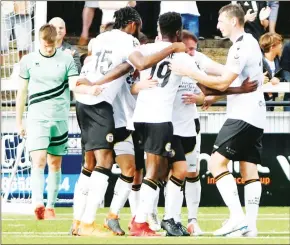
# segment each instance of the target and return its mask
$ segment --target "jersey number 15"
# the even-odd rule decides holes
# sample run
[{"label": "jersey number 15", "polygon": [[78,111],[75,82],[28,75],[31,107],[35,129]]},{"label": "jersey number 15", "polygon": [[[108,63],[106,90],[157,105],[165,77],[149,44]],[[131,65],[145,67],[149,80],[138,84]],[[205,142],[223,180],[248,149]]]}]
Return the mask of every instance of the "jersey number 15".
[{"label": "jersey number 15", "polygon": [[112,51],[105,50],[104,52],[98,52],[95,54],[97,57],[95,71],[97,71],[99,67],[100,68],[100,72],[103,76],[104,75],[110,70],[112,63],[112,58],[111,60],[112,52]]}]

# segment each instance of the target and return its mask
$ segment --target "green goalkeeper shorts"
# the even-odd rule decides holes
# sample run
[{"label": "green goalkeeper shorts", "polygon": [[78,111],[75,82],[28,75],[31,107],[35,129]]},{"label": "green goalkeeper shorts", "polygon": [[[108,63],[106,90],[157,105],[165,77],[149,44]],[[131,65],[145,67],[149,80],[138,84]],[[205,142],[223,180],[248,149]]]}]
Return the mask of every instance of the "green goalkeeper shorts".
[{"label": "green goalkeeper shorts", "polygon": [[36,120],[28,120],[26,128],[27,130],[27,143],[28,151],[47,150],[48,155],[49,154],[58,156],[67,155],[68,130],[68,120],[60,121]]}]

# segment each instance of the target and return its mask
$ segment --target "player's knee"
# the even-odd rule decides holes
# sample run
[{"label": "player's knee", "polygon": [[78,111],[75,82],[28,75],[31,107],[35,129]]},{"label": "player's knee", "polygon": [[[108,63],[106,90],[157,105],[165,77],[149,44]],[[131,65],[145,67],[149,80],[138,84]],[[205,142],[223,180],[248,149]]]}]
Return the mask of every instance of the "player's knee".
[{"label": "player's knee", "polygon": [[114,161],[113,159],[113,155],[111,150],[97,150],[99,151],[95,152],[95,155],[97,159],[97,165],[103,167],[107,169],[111,169]]},{"label": "player's knee", "polygon": [[126,176],[134,176],[135,170],[135,165],[127,165],[125,169],[122,169],[122,174]]},{"label": "player's knee", "polygon": [[187,172],[187,173],[186,177],[189,178],[194,178],[198,176],[199,174],[199,170],[196,170],[196,172]]},{"label": "player's knee", "polygon": [[40,150],[42,151],[34,151],[30,152],[30,156],[32,161],[33,166],[39,168],[45,168],[47,160],[47,158],[46,151]]},{"label": "player's knee", "polygon": [[96,161],[95,156],[93,151],[89,151],[85,153],[85,160],[84,167],[89,170],[92,171],[93,171],[96,165]]},{"label": "player's knee", "polygon": [[253,179],[259,179],[258,171],[257,169],[257,165],[253,163],[245,162],[240,162],[240,171],[241,175],[244,180],[245,181]]},{"label": "player's knee", "polygon": [[175,162],[173,165],[172,171],[172,175],[179,179],[184,180],[186,176],[187,172],[187,165],[185,161],[178,161],[180,162]]},{"label": "player's knee", "polygon": [[49,171],[53,171],[56,172],[60,170],[61,169],[61,165],[62,157],[58,156],[54,156],[48,155],[48,161]]}]

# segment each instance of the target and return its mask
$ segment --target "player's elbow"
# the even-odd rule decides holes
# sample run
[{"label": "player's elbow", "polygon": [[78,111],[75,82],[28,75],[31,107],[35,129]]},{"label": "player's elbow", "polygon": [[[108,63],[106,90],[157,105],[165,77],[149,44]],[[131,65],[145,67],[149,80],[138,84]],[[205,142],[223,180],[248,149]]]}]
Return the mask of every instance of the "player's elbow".
[{"label": "player's elbow", "polygon": [[225,92],[229,86],[231,84],[227,82],[221,82],[223,83],[219,83],[216,88],[218,90],[222,92]]}]

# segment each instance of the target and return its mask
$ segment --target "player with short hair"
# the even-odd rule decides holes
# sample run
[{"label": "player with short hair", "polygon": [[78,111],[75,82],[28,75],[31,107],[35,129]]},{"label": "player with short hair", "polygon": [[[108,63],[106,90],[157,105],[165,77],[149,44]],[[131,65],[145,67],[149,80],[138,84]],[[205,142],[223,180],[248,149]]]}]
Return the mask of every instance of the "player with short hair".
[{"label": "player with short hair", "polygon": [[[56,48],[56,38],[57,34],[56,29],[52,25],[46,24],[41,27],[39,33],[40,45],[40,49],[22,57],[20,64],[20,81],[16,101],[16,118],[18,133],[22,136],[26,135],[22,120],[23,113],[28,91],[28,110],[26,127],[27,137],[27,144],[28,150],[32,159],[31,182],[32,190],[32,200],[35,214],[37,219],[50,219],[55,218],[55,213],[54,206],[56,201],[61,180],[61,168],[62,156],[67,154],[68,128],[68,122],[70,105],[69,88],[68,80],[74,80],[73,78],[78,75],[78,71],[72,56]],[[43,197],[45,179],[43,174],[47,162],[48,164],[48,170],[47,203],[45,208]]]},{"label": "player with short hair", "polygon": [[[258,89],[253,92],[245,94],[231,95],[227,96],[227,119],[219,133],[215,143],[209,166],[211,172],[217,182],[217,186],[224,200],[230,211],[230,218],[221,228],[214,232],[214,235],[226,235],[237,231],[247,236],[257,236],[256,220],[258,213],[259,202],[261,194],[261,185],[256,165],[261,163],[262,141],[263,132],[265,127],[266,115],[265,103],[261,87],[263,83],[262,56],[258,43],[251,35],[244,32],[244,14],[242,9],[237,5],[230,4],[223,7],[219,12],[218,26],[224,37],[228,37],[234,42],[229,51],[226,67],[226,71],[220,76],[207,76],[185,68],[176,63],[172,63],[172,70],[180,74],[189,76],[205,86],[222,91],[224,91],[229,87],[237,87],[247,78],[258,81]],[[240,166],[241,174],[245,181],[245,195],[246,217],[245,216],[238,196],[237,185],[233,177],[228,171],[227,166],[229,160],[240,161]],[[243,142],[247,142],[246,146]]]},{"label": "player with short hair", "polygon": [[[190,67],[196,66],[190,56],[184,53],[177,53],[169,56],[161,61],[150,69],[141,72],[141,81],[145,78],[151,77],[158,80],[158,86],[148,89],[139,90],[136,106],[133,117],[135,131],[138,135],[138,140],[144,149],[147,155],[146,164],[146,175],[141,186],[140,197],[141,198],[135,219],[131,223],[130,234],[134,236],[156,236],[155,232],[149,228],[147,221],[147,214],[153,213],[156,197],[159,193],[158,181],[159,177],[158,174],[159,168],[165,167],[162,163],[171,151],[171,142],[173,134],[172,116],[173,102],[181,80],[181,76],[177,76],[169,70],[169,62],[173,59],[183,63]],[[129,57],[129,61],[138,69],[140,57],[146,56],[155,53],[168,46],[173,42],[181,41],[182,22],[180,14],[174,12],[170,12],[160,16],[159,21],[159,25],[162,36],[162,40],[156,43],[143,45],[136,49]],[[166,227],[168,232],[171,225],[175,225],[174,221],[168,223]],[[177,184],[181,185],[182,179]],[[132,90],[136,87],[133,85]]]},{"label": "player with short hair", "polygon": [[[93,172],[87,169],[83,171],[79,179],[78,184],[80,188],[80,195],[84,195],[77,200],[86,199],[86,193],[88,193],[85,205],[79,205],[80,210],[78,219],[75,218],[72,230],[73,235],[79,229],[78,235],[91,235],[96,236],[103,235],[97,227],[94,221],[97,208],[104,197],[108,185],[108,181],[112,165],[114,161],[112,151],[117,138],[112,104],[126,80],[127,75],[132,66],[128,64],[123,65],[134,48],[140,42],[133,36],[138,36],[142,23],[141,19],[137,11],[130,7],[126,7],[115,12],[115,22],[114,29],[100,34],[96,39],[92,48],[93,67],[95,72],[90,73],[92,77],[87,77],[87,85],[74,86],[74,90],[77,102],[76,106],[78,121],[81,129],[82,137],[86,153],[93,152],[97,161],[97,165]],[[172,45],[149,57],[145,57],[139,60],[140,64],[143,69],[151,66],[171,53],[175,51],[180,45]],[[105,84],[101,86],[97,85],[100,80],[104,80],[116,71],[119,71],[120,66],[126,68],[122,74],[117,72],[118,76],[111,80],[107,80]]]}]

